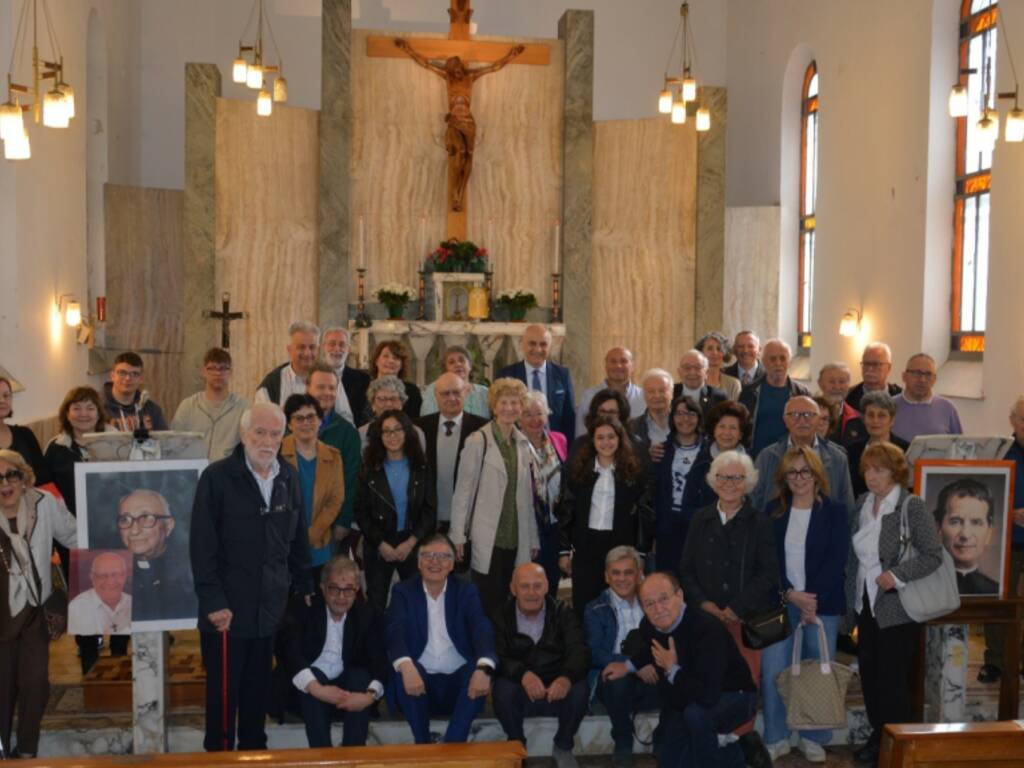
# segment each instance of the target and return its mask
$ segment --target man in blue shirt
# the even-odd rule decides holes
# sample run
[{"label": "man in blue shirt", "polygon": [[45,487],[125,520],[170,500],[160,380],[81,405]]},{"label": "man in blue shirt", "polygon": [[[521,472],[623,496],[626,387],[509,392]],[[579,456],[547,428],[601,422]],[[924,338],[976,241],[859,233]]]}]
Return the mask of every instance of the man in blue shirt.
[{"label": "man in blue shirt", "polygon": [[786,402],[793,396],[811,394],[807,388],[791,379],[788,372],[792,356],[791,346],[779,339],[772,339],[764,345],[762,356],[765,374],[742,390],[739,400],[750,412],[753,429],[751,440],[751,453],[754,459],[763,448],[776,442],[787,433],[783,417]]}]

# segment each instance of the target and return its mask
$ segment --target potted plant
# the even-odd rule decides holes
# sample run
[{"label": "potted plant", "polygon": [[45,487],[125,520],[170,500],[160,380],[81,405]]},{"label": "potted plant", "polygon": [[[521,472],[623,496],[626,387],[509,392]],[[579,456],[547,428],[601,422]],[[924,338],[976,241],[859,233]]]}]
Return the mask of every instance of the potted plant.
[{"label": "potted plant", "polygon": [[471,241],[462,241],[453,238],[440,243],[439,247],[428,256],[426,264],[427,271],[452,273],[486,273],[488,252],[486,248],[481,248]]},{"label": "potted plant", "polygon": [[397,283],[390,283],[378,287],[374,294],[376,299],[387,307],[389,319],[401,319],[406,305],[412,300],[415,294],[411,288]]},{"label": "potted plant", "polygon": [[497,295],[496,303],[500,305],[508,308],[511,320],[514,322],[521,322],[525,320],[527,310],[538,305],[536,296],[531,292],[524,288],[514,288],[516,289],[502,291]]}]

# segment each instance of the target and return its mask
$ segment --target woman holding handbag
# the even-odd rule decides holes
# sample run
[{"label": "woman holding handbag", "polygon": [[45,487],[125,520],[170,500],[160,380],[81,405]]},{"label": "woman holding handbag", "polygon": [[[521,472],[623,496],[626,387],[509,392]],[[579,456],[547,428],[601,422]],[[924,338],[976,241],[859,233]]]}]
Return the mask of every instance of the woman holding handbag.
[{"label": "woman holding handbag", "polygon": [[864,450],[859,467],[868,490],[859,500],[851,518],[852,543],[846,574],[846,599],[849,618],[858,627],[858,660],[866,711],[872,730],[869,741],[854,754],[857,763],[874,765],[878,758],[882,729],[885,724],[910,722],[913,718],[910,694],[912,673],[916,665],[921,626],[910,617],[902,605],[899,592],[909,583],[927,577],[939,568],[943,561],[941,545],[934,520],[920,497],[910,494],[905,488],[909,475],[909,467],[902,450],[887,441],[870,445]]},{"label": "woman holding handbag", "polygon": [[49,640],[62,632],[57,615],[47,617],[47,603],[52,591],[50,557],[54,540],[69,548],[77,546],[77,523],[64,504],[48,493],[34,488],[35,477],[32,469],[20,454],[9,450],[0,450],[0,743],[8,747],[16,703],[18,714],[17,746],[10,753],[25,758],[36,757],[41,723],[49,693],[48,666]]},{"label": "woman holding handbag", "polygon": [[[822,463],[816,452],[807,446],[795,446],[784,454],[774,477],[778,494],[764,511],[773,522],[781,585],[791,625],[806,624],[813,630],[815,621],[820,620],[826,634],[829,658],[834,657],[840,620],[846,613],[844,567],[851,543],[846,506],[828,498],[828,480]],[[791,664],[794,640],[793,635],[764,649],[761,662],[764,728],[764,740],[773,760],[789,752],[791,734],[786,725],[787,712],[776,683],[776,676]],[[824,744],[830,742],[831,730],[811,730],[799,733],[798,748],[809,762],[825,762]],[[804,631],[802,649],[802,658],[821,658],[817,631]]]}]

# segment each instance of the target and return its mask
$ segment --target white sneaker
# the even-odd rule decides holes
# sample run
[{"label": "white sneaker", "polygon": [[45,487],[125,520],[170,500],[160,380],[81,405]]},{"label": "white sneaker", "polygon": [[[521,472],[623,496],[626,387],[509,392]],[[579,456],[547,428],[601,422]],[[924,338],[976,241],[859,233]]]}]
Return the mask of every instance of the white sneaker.
[{"label": "white sneaker", "polygon": [[789,740],[782,740],[765,746],[772,760],[774,761],[781,757],[790,753],[791,747]]},{"label": "white sneaker", "polygon": [[826,763],[826,753],[823,747],[819,744],[801,737],[799,740],[797,747],[801,751],[808,762],[817,763]]}]

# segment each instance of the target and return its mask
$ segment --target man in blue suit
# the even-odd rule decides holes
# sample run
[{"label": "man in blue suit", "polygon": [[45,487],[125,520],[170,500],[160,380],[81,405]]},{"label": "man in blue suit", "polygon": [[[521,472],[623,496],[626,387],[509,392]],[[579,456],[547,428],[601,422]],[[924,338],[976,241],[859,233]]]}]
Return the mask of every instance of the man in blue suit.
[{"label": "man in blue suit", "polygon": [[529,389],[543,392],[550,408],[549,425],[551,430],[565,435],[569,444],[573,442],[575,431],[575,405],[573,385],[568,369],[548,360],[551,344],[551,332],[542,325],[530,325],[525,330],[522,341],[524,360],[501,369],[496,378],[514,378],[524,382]]},{"label": "man in blue suit", "polygon": [[434,534],[421,542],[418,553],[419,575],[394,586],[392,592],[387,624],[387,653],[395,672],[393,680],[397,700],[410,725],[416,743],[430,743],[429,721],[431,716],[450,716],[444,742],[466,742],[472,722],[482,709],[490,690],[497,659],[494,631],[484,612],[476,587],[468,581],[448,578],[454,568],[455,551],[451,541],[443,534]]}]

